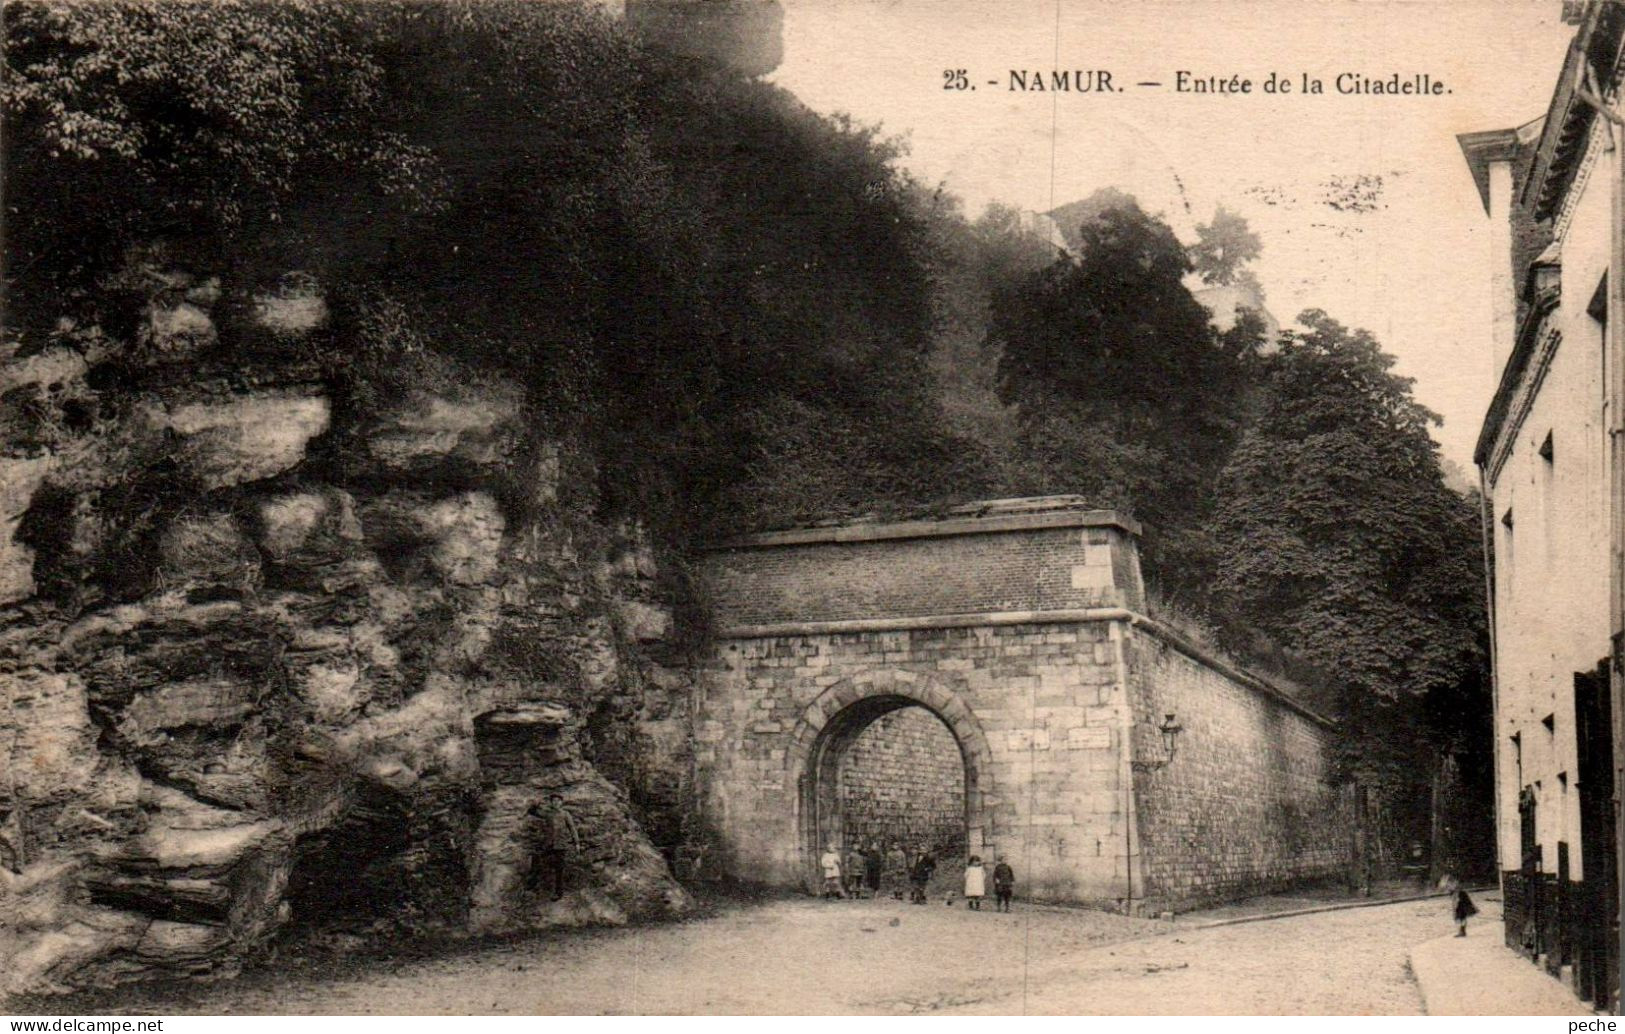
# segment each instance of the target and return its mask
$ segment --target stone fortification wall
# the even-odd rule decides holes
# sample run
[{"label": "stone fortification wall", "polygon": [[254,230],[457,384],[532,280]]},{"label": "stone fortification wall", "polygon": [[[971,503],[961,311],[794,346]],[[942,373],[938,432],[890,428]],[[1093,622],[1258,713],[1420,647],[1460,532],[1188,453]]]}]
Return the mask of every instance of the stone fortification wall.
[{"label": "stone fortification wall", "polygon": [[[752,537],[711,554],[703,569],[721,636],[695,706],[696,774],[705,823],[717,834],[723,866],[744,879],[808,885],[814,845],[840,838],[847,817],[824,786],[830,752],[850,751],[854,727],[888,709],[917,703],[937,713],[956,739],[965,766],[966,851],[1009,858],[1024,896],[1144,910],[1229,898],[1344,874],[1351,842],[1332,768],[1332,730],[1289,697],[1136,612],[1142,598],[1132,523],[1061,498],[970,507],[935,522],[882,525],[864,523]],[[1171,712],[1184,727],[1176,759],[1163,766],[1155,725]]]},{"label": "stone fortification wall", "polygon": [[722,627],[998,612],[1046,611],[1139,604],[1139,574],[1134,542],[1116,516],[1102,511],[1061,511],[867,525],[755,536],[707,557],[708,578],[718,587],[712,594],[715,620]]},{"label": "stone fortification wall", "polygon": [[847,717],[897,700],[928,707],[949,726],[965,761],[967,852],[1008,854],[1029,897],[1110,903],[1123,897],[1129,860],[1127,773],[1123,753],[1127,708],[1118,684],[1113,622],[1096,622],[807,635],[723,641],[705,678],[695,715],[695,757],[705,823],[716,832],[725,869],[743,880],[801,886],[811,877],[809,847],[827,838],[813,796],[821,750],[842,738]]},{"label": "stone fortification wall", "polygon": [[1161,767],[1140,766],[1135,775],[1137,833],[1143,845],[1144,883],[1138,894],[1156,906],[1176,909],[1274,891],[1308,882],[1342,880],[1349,876],[1353,848],[1349,794],[1333,780],[1333,730],[1241,673],[1223,671],[1191,657],[1160,638],[1137,631],[1127,652],[1137,758],[1160,759],[1166,757],[1157,724],[1173,713],[1180,728],[1172,761]]}]

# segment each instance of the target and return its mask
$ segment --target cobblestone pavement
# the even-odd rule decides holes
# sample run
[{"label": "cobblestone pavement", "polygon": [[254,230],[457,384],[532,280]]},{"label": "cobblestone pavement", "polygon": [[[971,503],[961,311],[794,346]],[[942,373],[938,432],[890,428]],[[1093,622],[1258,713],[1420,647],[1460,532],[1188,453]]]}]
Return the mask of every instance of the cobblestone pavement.
[{"label": "cobblestone pavement", "polygon": [[830,1013],[1340,1014],[1419,1013],[1422,1004],[1406,963],[1410,947],[1449,932],[1448,898],[1198,930],[1199,914],[1172,924],[1089,911],[1022,906],[1009,916],[934,903],[781,901],[730,910],[715,918],[660,927],[575,933],[462,951],[414,961],[357,962],[340,970],[313,966],[273,969],[221,984],[120,992],[112,998],[71,1003],[77,1009],[178,1013],[773,1014]]}]

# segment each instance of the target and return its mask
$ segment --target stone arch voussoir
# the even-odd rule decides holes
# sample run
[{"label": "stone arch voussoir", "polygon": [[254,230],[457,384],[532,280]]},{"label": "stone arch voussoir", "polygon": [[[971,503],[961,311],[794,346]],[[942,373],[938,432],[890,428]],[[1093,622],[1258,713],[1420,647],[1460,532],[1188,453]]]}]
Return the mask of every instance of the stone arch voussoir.
[{"label": "stone arch voussoir", "polygon": [[786,764],[794,773],[803,770],[811,758],[820,734],[839,713],[862,700],[877,697],[901,697],[930,710],[948,727],[960,745],[967,765],[979,778],[981,792],[987,792],[986,779],[991,770],[991,751],[987,738],[969,705],[956,693],[936,680],[916,673],[881,670],[852,676],[828,687],[804,707],[794,726],[785,758]]}]

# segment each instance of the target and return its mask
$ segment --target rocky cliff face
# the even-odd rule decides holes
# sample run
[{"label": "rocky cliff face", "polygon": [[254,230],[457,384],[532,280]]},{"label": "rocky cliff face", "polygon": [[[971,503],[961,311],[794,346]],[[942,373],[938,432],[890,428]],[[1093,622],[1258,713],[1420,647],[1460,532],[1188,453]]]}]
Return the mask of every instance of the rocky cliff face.
[{"label": "rocky cliff face", "polygon": [[[303,276],[235,295],[210,278],[150,264],[139,271],[134,324],[115,334],[65,323],[52,346],[0,361],[0,692],[0,975],[11,992],[230,970],[286,928],[340,926],[358,935],[403,930],[483,933],[678,914],[689,906],[664,857],[682,837],[685,687],[653,551],[636,529],[596,524],[570,443],[540,439],[519,392],[499,384],[424,383],[361,413],[308,356],[330,319],[321,287]],[[583,834],[561,902],[529,888],[529,807],[557,791]]]}]

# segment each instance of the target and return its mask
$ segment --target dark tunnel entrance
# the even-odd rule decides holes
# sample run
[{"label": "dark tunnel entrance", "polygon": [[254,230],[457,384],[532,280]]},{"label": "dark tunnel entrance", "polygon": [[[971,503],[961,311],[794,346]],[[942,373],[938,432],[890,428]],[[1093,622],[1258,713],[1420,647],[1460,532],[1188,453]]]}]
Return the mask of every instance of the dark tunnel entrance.
[{"label": "dark tunnel entrance", "polygon": [[922,851],[930,851],[939,863],[933,887],[954,886],[964,863],[969,829],[969,772],[960,742],[946,723],[932,710],[904,696],[882,695],[860,700],[835,715],[824,729],[813,755],[808,854],[814,864],[829,844],[845,857],[852,848],[878,850],[887,859],[886,888],[894,890],[900,878],[897,855],[907,867]]}]

